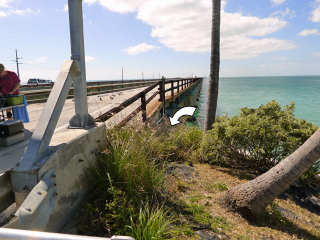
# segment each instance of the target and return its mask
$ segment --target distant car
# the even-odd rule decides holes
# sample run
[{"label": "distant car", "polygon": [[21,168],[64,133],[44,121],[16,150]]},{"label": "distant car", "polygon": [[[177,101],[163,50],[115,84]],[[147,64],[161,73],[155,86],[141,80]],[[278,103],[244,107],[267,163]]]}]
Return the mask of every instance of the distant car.
[{"label": "distant car", "polygon": [[41,79],[32,78],[34,79],[29,79],[27,83],[29,85],[38,85],[49,84],[53,84],[55,83],[51,80],[47,80]]}]

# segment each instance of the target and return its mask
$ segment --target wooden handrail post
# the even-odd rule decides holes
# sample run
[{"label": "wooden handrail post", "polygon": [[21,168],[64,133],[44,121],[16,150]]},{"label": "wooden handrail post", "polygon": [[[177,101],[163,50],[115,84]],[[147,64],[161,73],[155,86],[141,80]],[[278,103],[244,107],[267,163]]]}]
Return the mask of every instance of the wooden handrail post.
[{"label": "wooden handrail post", "polygon": [[159,100],[160,102],[164,102],[165,87],[165,79],[166,78],[162,77],[159,88],[159,92],[160,96]]},{"label": "wooden handrail post", "polygon": [[142,121],[145,122],[147,121],[146,110],[146,94],[145,92],[141,92],[141,103],[142,117]]},{"label": "wooden handrail post", "polygon": [[164,117],[165,111],[165,77],[162,77],[160,84],[159,92],[160,96],[159,102],[160,100],[163,104],[162,105],[162,113]]},{"label": "wooden handrail post", "polygon": [[177,82],[177,91],[179,94],[180,90],[179,79]]},{"label": "wooden handrail post", "polygon": [[172,79],[171,84],[171,95],[173,98],[174,94],[174,82]]}]

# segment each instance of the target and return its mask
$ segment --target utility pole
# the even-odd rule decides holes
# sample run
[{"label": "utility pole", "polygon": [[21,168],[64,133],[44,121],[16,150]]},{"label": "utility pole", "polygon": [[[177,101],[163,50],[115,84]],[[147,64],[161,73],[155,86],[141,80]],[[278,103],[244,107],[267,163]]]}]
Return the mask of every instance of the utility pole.
[{"label": "utility pole", "polygon": [[19,64],[23,64],[21,63],[19,63],[19,59],[20,59],[22,58],[18,58],[17,49],[15,49],[16,55],[16,60],[12,60],[12,61],[16,62],[17,68],[17,74],[19,79],[20,79],[19,68]]},{"label": "utility pole", "polygon": [[123,66],[122,68],[122,85],[123,83]]}]

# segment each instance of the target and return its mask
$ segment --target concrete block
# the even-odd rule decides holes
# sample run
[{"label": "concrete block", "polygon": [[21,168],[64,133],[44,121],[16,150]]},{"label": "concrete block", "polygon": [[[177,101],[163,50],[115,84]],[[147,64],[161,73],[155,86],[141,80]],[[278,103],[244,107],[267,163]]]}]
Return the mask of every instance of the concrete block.
[{"label": "concrete block", "polygon": [[55,232],[59,231],[62,227],[73,215],[85,199],[90,187],[90,182],[88,181],[87,172],[91,165],[96,163],[96,153],[105,148],[106,146],[106,129],[104,123],[100,123],[95,127],[87,130],[81,129],[66,129],[59,132],[54,135],[50,145],[61,146],[46,162],[39,170],[38,173],[38,178],[41,179],[39,176],[43,176],[45,172],[52,168],[54,169],[56,177],[57,191],[57,196],[54,202],[54,206],[50,220],[44,230]]}]

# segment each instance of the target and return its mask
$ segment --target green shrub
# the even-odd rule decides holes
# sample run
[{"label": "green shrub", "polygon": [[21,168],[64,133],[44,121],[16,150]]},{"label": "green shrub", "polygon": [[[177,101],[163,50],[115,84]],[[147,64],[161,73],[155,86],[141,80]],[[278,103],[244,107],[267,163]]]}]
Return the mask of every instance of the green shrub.
[{"label": "green shrub", "polygon": [[162,135],[163,141],[167,143],[164,150],[167,154],[168,161],[189,162],[195,162],[199,160],[199,150],[203,135],[203,131],[196,127],[191,127],[189,128],[184,125],[180,125],[172,130],[166,134]]},{"label": "green shrub", "polygon": [[274,100],[265,105],[252,109],[246,107],[240,110],[240,114],[230,118],[226,116],[218,117],[213,125],[213,129],[207,132],[201,145],[201,153],[203,160],[212,164],[224,165],[228,159],[234,160],[241,164],[247,165],[254,170],[261,172],[265,172],[280,161],[289,155],[308,139],[314,133],[318,127],[311,123],[296,118],[293,113],[294,109],[294,103],[291,103],[284,109]]}]

